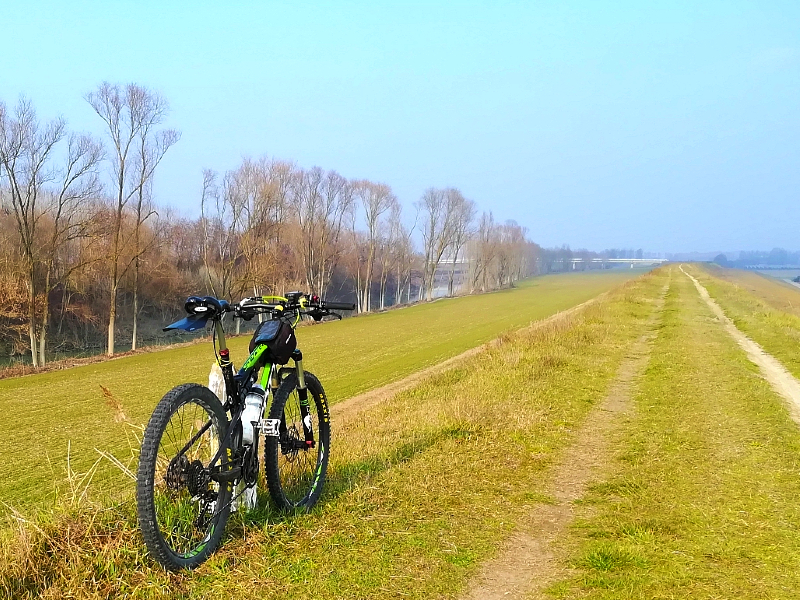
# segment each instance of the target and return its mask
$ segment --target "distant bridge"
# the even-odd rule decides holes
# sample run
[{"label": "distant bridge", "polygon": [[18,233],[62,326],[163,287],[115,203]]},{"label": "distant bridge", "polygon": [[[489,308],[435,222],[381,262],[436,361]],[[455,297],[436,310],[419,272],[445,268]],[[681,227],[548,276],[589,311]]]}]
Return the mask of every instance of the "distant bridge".
[{"label": "distant bridge", "polygon": [[[619,263],[642,264],[661,264],[668,261],[668,259],[662,258],[643,258],[639,259],[635,258],[593,258],[588,261],[594,263]],[[572,264],[585,262],[583,258],[575,258],[571,259]]]},{"label": "distant bridge", "polygon": [[668,262],[668,259],[662,258],[593,258],[586,262],[583,258],[574,258],[569,261],[572,263],[572,269],[575,270],[578,264],[582,264],[587,262],[593,264],[630,264],[631,269],[636,265],[656,265]]}]

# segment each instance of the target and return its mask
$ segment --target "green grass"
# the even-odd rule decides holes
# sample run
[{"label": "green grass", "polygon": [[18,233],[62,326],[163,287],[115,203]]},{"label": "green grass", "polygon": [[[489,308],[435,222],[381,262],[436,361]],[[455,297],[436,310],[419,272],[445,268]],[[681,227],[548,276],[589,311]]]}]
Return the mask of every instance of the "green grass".
[{"label": "green grass", "polygon": [[666,301],[664,319],[636,399],[636,416],[627,423],[609,479],[593,487],[580,504],[580,518],[562,545],[574,575],[550,588],[555,598],[638,599],[796,598],[800,585],[800,505],[800,433],[781,402],[701,300],[691,281],[676,269]]},{"label": "green grass", "polygon": [[[0,481],[0,501],[19,507],[43,506],[53,497],[54,481],[64,481],[69,443],[73,471],[86,472],[98,457],[95,448],[123,457],[131,457],[131,448],[138,448],[135,429],[115,420],[119,406],[132,424],[145,425],[158,400],[172,387],[186,381],[206,382],[213,357],[210,342],[191,346],[155,352],[48,373],[0,381],[0,411],[5,432],[0,437],[0,454],[5,457],[5,475]],[[318,374],[332,403],[401,378],[428,365],[434,364],[493,338],[591,298],[642,272],[619,271],[539,277],[522,282],[518,289],[442,301],[301,329],[298,334],[307,369]],[[130,488],[131,482],[121,477],[117,469],[103,460],[95,475],[95,482],[102,482],[105,490]],[[231,353],[237,365],[246,357],[249,336],[230,340]],[[102,387],[106,388],[114,400],[105,397]]]},{"label": "green grass", "polygon": [[756,274],[736,270],[693,266],[690,271],[706,288],[710,294],[741,331],[750,337],[777,359],[796,377],[800,378],[800,289]]},{"label": "green grass", "polygon": [[36,527],[21,527],[0,544],[0,589],[20,599],[48,593],[70,597],[195,598],[301,597],[306,598],[422,598],[458,596],[480,564],[512,530],[518,518],[539,502],[547,502],[547,470],[573,438],[584,417],[605,395],[626,352],[643,331],[665,277],[658,273],[639,278],[575,315],[541,328],[502,336],[502,342],[351,420],[335,425],[330,479],[320,506],[310,515],[280,518],[266,506],[248,517],[245,525],[239,516],[230,524],[223,548],[193,573],[167,575],[147,558],[136,530],[131,503],[100,510],[82,509],[40,518]]}]

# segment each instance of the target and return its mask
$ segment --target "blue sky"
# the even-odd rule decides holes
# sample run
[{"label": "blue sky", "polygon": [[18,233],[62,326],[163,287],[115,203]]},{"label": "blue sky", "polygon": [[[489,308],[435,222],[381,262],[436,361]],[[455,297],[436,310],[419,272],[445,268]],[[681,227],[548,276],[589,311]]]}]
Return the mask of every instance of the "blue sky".
[{"label": "blue sky", "polygon": [[0,99],[12,105],[22,93],[32,100],[42,118],[64,115],[73,129],[102,134],[101,123],[82,97],[102,81],[139,83],[162,93],[172,105],[168,125],[182,131],[182,140],[169,152],[156,176],[156,199],[192,216],[198,213],[202,168],[233,169],[244,156],[268,155],[388,183],[409,210],[428,186],[455,186],[500,220],[513,218],[529,229],[529,238],[548,246],[568,244],[575,248],[633,247],[658,252],[800,248],[800,2],[586,2],[126,2],[3,2],[0,9]]}]

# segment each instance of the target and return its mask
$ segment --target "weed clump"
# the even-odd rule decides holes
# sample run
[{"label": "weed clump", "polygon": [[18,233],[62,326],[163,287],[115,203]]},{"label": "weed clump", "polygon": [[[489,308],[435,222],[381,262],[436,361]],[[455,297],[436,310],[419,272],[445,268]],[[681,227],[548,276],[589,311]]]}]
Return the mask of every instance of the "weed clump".
[{"label": "weed clump", "polygon": [[[135,510],[132,501],[108,506],[83,500],[79,505],[59,504],[50,511],[27,517],[16,511],[12,513],[12,525],[0,532],[0,592],[7,598],[21,599],[32,598],[116,597],[127,593],[140,582],[154,574],[146,575],[141,571],[150,571],[136,523]],[[156,580],[169,577],[156,575]]]}]

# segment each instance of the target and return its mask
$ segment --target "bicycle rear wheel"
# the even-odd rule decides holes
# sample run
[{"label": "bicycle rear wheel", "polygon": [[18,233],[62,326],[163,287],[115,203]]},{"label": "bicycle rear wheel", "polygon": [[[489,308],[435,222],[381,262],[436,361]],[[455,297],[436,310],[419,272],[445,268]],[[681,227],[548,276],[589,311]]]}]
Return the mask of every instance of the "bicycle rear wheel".
[{"label": "bicycle rear wheel", "polygon": [[309,421],[305,423],[313,433],[313,445],[306,441],[301,413],[302,402],[297,385],[297,376],[294,372],[284,378],[276,392],[270,409],[269,418],[280,420],[279,435],[265,437],[265,467],[267,482],[271,497],[280,510],[310,510],[318,501],[324,485],[329,457],[330,435],[330,417],[324,392],[320,382],[312,373],[305,372]]},{"label": "bicycle rear wheel", "polygon": [[[210,479],[208,467],[226,436],[228,425],[227,416],[217,397],[208,388],[195,384],[183,384],[168,392],[157,405],[144,434],[137,476],[137,503],[139,523],[148,551],[165,569],[174,570],[196,567],[217,548],[230,512],[231,487],[229,483],[221,484]],[[220,462],[227,463],[229,453],[224,450]]]}]

